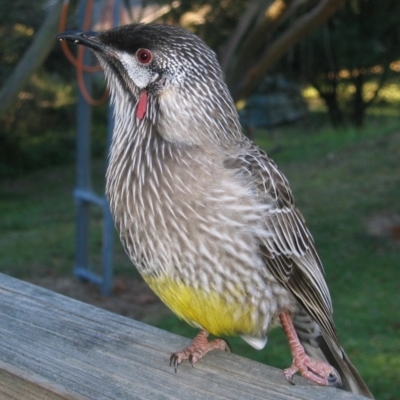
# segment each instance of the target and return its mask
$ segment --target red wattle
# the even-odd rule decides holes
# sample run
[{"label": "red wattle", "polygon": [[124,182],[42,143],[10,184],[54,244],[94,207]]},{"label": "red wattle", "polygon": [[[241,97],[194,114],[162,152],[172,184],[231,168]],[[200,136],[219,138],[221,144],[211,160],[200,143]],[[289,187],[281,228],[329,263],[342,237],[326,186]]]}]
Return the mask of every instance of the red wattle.
[{"label": "red wattle", "polygon": [[143,119],[146,113],[147,107],[148,94],[147,91],[145,91],[140,94],[139,98],[136,112],[136,116],[139,120]]}]

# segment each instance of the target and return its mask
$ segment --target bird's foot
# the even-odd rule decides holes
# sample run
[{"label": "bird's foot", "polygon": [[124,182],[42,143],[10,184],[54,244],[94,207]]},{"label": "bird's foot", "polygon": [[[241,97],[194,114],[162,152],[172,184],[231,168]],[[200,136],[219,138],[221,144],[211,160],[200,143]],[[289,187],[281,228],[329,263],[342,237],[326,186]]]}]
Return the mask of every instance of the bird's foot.
[{"label": "bird's foot", "polygon": [[284,377],[292,384],[294,384],[293,379],[294,374],[298,372],[305,378],[321,386],[330,386],[339,387],[341,383],[341,378],[337,371],[330,365],[322,361],[311,358],[304,353],[294,355],[294,359],[292,365],[288,368],[284,370]]},{"label": "bird's foot", "polygon": [[209,342],[208,339],[209,333],[203,330],[198,333],[198,334],[193,340],[191,344],[187,348],[177,352],[173,353],[170,358],[170,366],[173,366],[176,373],[180,363],[184,360],[188,359],[191,365],[192,365],[209,352],[216,349],[223,350],[231,352],[231,349],[229,345],[225,340],[221,339],[215,339]]},{"label": "bird's foot", "polygon": [[339,373],[330,365],[322,361],[311,358],[306,354],[304,349],[299,340],[291,319],[289,312],[282,312],[279,316],[284,331],[288,339],[293,358],[293,362],[291,366],[284,370],[284,375],[291,384],[294,384],[292,379],[295,373],[299,372],[303,377],[319,385],[326,386],[332,386],[337,387],[341,386],[341,379]]}]

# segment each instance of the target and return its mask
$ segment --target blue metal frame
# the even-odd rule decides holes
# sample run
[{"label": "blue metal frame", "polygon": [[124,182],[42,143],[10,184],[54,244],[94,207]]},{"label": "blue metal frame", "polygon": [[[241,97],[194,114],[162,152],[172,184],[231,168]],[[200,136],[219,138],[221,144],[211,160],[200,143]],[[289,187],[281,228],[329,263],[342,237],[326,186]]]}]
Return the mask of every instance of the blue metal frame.
[{"label": "blue metal frame", "polygon": [[[107,295],[111,292],[113,269],[113,236],[114,226],[106,197],[95,194],[92,188],[91,177],[91,130],[92,110],[79,91],[77,105],[77,156],[76,160],[77,174],[77,183],[73,194],[75,202],[76,212],[76,247],[75,264],[73,268],[74,275],[78,278],[99,285],[103,294]],[[101,275],[96,274],[90,269],[89,254],[89,233],[90,209],[93,205],[101,208],[103,216],[102,251],[101,257],[102,261]],[[110,105],[108,113],[107,150],[110,146],[114,124],[112,107]],[[79,22],[82,27],[86,6],[86,0],[81,0],[78,6]],[[113,25],[117,26],[119,22],[119,12],[120,0],[114,2],[114,18]],[[92,78],[89,73],[84,73],[84,82],[87,88],[91,88]],[[85,52],[84,63],[88,65],[92,57],[89,52]]]}]

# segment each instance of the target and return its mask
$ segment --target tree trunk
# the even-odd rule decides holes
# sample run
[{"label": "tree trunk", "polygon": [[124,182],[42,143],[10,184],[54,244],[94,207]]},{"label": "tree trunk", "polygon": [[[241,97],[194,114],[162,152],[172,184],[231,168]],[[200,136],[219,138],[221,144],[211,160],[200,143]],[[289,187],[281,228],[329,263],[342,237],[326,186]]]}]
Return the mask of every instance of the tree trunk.
[{"label": "tree trunk", "polygon": [[336,90],[328,93],[320,93],[321,98],[323,99],[328,109],[329,117],[333,126],[336,128],[343,127],[345,124],[345,120],[343,112],[340,107],[338,102]]},{"label": "tree trunk", "polygon": [[2,117],[13,103],[20,91],[33,73],[40,67],[56,42],[54,37],[57,32],[58,26],[58,22],[63,2],[62,0],[58,0],[48,9],[47,16],[39,30],[35,35],[33,42],[14,69],[10,77],[7,78],[6,82],[0,92],[0,117]]},{"label": "tree trunk", "polygon": [[[227,77],[228,86],[232,86],[241,79],[243,75],[243,71],[248,71],[257,62],[259,55],[263,53],[266,45],[268,46],[273,33],[285,18],[290,10],[294,0],[269,0],[265,10],[258,10],[258,13],[262,15],[261,21],[253,27],[244,40],[236,56],[233,68],[229,69],[225,66],[225,70]],[[251,4],[251,8],[249,7],[248,12],[257,12],[255,5]],[[251,21],[246,12],[239,24],[240,26],[244,19],[248,18],[249,25]],[[224,60],[224,65],[227,64],[227,56]],[[257,17],[257,14],[252,13],[253,17]],[[234,53],[231,50],[231,59]],[[241,32],[243,37],[245,32]]]},{"label": "tree trunk", "polygon": [[[317,84],[317,81],[310,75],[307,79],[314,87],[317,91],[320,97],[324,102],[328,110],[328,114],[332,125],[336,128],[343,127],[345,124],[345,117],[343,112],[339,105],[337,93],[337,81],[336,76],[332,81],[332,79],[325,83],[325,85]],[[326,91],[322,90],[322,86],[326,86],[326,83],[328,83],[330,88]]]},{"label": "tree trunk", "polygon": [[257,86],[264,76],[268,69],[272,67],[291,47],[324,22],[335,12],[342,6],[345,0],[320,0],[314,8],[299,18],[291,25],[275,40],[268,47],[257,63],[251,67],[243,71],[241,80],[236,85],[236,82],[230,86],[234,100],[236,101],[248,97]]},{"label": "tree trunk", "polygon": [[353,98],[352,121],[353,124],[357,127],[362,127],[364,122],[365,110],[366,109],[365,104],[363,97],[363,93],[364,75],[360,72],[355,78],[354,82],[355,86],[355,92]]}]

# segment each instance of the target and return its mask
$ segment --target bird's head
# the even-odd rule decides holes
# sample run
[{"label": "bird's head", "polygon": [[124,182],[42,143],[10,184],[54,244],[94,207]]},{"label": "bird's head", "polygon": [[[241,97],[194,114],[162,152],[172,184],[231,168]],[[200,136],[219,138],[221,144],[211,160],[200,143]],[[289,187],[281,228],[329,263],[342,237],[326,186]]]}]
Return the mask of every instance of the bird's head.
[{"label": "bird's head", "polygon": [[179,27],[155,24],[133,24],[99,32],[67,32],[59,34],[57,38],[86,46],[94,51],[104,70],[116,107],[116,118],[125,118],[129,109],[133,106],[137,125],[151,123],[162,137],[168,141],[192,144],[199,144],[203,142],[228,139],[239,134],[240,128],[235,107],[224,81],[223,76],[214,52],[198,37]]}]

